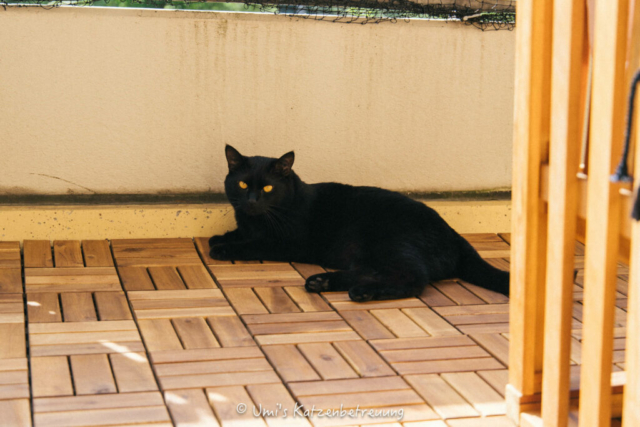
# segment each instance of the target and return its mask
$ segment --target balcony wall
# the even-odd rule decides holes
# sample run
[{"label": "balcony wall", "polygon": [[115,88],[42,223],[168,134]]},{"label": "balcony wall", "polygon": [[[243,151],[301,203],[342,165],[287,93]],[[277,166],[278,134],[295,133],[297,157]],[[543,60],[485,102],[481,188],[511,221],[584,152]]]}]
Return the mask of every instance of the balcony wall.
[{"label": "balcony wall", "polygon": [[423,20],[365,25],[334,23],[262,14],[61,7],[51,10],[31,7],[0,9],[0,194],[135,193],[167,193],[221,191],[226,168],[222,147],[228,142],[244,153],[276,156],[293,149],[297,155],[294,169],[308,182],[334,181],[412,191],[445,191],[495,189],[510,186],[511,173],[514,73],[514,32],[484,32],[462,24]]}]

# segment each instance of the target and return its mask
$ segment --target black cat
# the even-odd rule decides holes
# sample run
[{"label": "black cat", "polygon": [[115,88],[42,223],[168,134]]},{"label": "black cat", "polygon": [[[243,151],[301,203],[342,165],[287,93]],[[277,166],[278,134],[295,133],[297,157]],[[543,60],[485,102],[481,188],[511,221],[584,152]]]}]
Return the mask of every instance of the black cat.
[{"label": "black cat", "polygon": [[225,149],[229,172],[225,180],[225,192],[234,209],[238,228],[220,236],[214,236],[209,240],[211,258],[227,260],[267,260],[316,264],[341,271],[318,274],[308,278],[305,287],[309,292],[348,291],[351,300],[362,301],[401,298],[419,295],[428,283],[444,279],[459,278],[488,289],[509,295],[509,273],[495,268],[483,260],[468,242],[457,233],[432,209],[401,194],[373,187],[357,187],[335,183],[306,184],[292,170],[295,155],[292,151],[279,158],[245,157],[228,144]]}]

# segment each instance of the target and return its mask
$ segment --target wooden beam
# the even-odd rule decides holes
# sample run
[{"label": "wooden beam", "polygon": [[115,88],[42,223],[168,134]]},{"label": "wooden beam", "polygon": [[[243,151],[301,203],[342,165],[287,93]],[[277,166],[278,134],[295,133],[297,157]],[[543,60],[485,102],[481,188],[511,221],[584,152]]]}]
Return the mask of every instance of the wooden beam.
[{"label": "wooden beam", "polygon": [[551,67],[552,0],[536,1],[522,0],[517,2],[516,62],[513,182],[513,209],[511,274],[509,382],[507,389],[508,415],[516,423],[524,403],[533,401],[532,396],[540,392],[539,375],[542,369],[544,309],[544,285],[546,257],[546,206],[540,199],[540,165],[547,161],[549,136]]},{"label": "wooden beam", "polygon": [[585,0],[568,0],[554,2],[553,49],[551,99],[551,126],[548,211],[549,215],[546,286],[542,407],[542,418],[545,426],[565,427],[568,423],[569,409],[571,330],[573,302],[574,248],[579,193],[577,177],[584,119],[583,94],[583,65],[589,61],[588,53],[583,48],[587,34],[585,22]]},{"label": "wooden beam", "polygon": [[611,424],[611,381],[616,270],[619,246],[620,218],[620,198],[618,186],[611,184],[608,178],[614,169],[621,151],[626,92],[624,80],[627,38],[627,24],[628,0],[610,0],[596,2],[594,46],[593,90],[590,131],[586,238],[588,243],[586,249],[584,309],[584,335],[582,353],[583,358],[579,416],[581,426],[606,426]]}]

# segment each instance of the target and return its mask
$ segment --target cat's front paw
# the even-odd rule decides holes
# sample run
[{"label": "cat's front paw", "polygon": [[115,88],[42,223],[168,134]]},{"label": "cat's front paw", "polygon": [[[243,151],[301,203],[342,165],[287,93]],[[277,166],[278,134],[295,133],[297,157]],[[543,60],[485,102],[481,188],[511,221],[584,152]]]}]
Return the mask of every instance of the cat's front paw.
[{"label": "cat's front paw", "polygon": [[373,300],[375,298],[375,294],[368,286],[358,285],[360,286],[355,286],[349,289],[349,296],[352,301],[357,302],[365,302]]},{"label": "cat's front paw", "polygon": [[[221,260],[233,260],[233,255],[234,250],[232,245],[226,244],[218,244],[212,245],[210,251],[209,256],[214,259]],[[218,237],[217,235],[213,237]]]},{"label": "cat's front paw", "polygon": [[305,288],[308,292],[316,292],[316,293],[328,291],[330,290],[330,285],[329,281],[330,273],[323,273],[319,274],[315,274],[306,279]]},{"label": "cat's front paw", "polygon": [[224,235],[213,235],[209,240],[209,247],[213,247],[213,246],[221,244],[225,242],[225,240]]}]

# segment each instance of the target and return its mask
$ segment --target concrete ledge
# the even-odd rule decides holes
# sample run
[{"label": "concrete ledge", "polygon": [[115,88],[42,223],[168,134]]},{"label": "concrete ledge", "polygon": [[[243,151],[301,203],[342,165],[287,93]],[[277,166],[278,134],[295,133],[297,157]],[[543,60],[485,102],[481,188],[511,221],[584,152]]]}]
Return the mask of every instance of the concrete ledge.
[{"label": "concrete ledge", "polygon": [[[151,238],[209,236],[227,231],[235,228],[235,222],[231,206],[227,204],[192,204],[180,205],[128,205],[120,206],[108,205],[86,206],[5,206],[0,209],[0,240],[51,239]],[[506,200],[499,201],[435,201],[426,203],[439,212],[448,223],[460,233],[503,232],[510,232],[511,224],[511,202]]]}]

